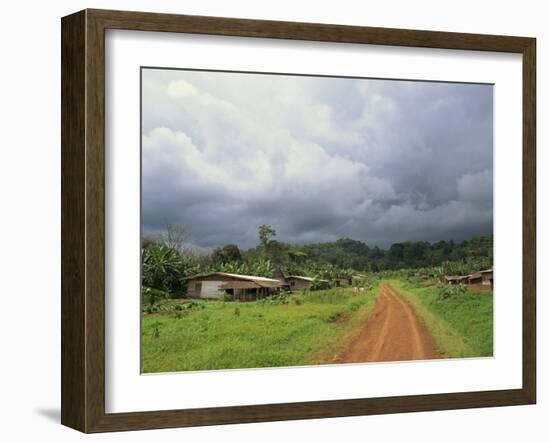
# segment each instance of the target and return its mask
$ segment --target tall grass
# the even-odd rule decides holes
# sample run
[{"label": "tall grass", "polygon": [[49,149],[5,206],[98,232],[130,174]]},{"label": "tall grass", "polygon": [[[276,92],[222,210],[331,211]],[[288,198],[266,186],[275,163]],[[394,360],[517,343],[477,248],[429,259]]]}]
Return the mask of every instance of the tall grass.
[{"label": "tall grass", "polygon": [[493,297],[491,292],[481,292],[467,291],[456,296],[444,297],[440,296],[441,289],[436,286],[419,286],[403,281],[392,281],[392,285],[414,308],[417,314],[434,338],[440,350],[448,358],[471,357],[485,357],[493,355]]},{"label": "tall grass", "polygon": [[179,371],[291,366],[329,363],[332,357],[346,345],[350,337],[360,329],[374,304],[379,287],[375,287],[359,294],[350,288],[341,288],[291,295],[287,304],[259,302],[232,302],[210,301],[198,303],[200,308],[180,307],[176,310],[167,304],[157,314],[144,314],[142,318],[142,372],[147,373]]}]

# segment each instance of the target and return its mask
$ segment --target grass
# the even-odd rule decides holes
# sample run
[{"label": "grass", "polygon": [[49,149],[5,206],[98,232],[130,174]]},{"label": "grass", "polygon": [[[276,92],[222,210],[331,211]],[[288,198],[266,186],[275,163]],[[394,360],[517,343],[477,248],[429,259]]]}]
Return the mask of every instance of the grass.
[{"label": "grass", "polygon": [[277,304],[275,299],[271,302],[243,302],[201,301],[192,303],[177,301],[168,301],[159,305],[159,313],[142,315],[142,372],[149,373],[180,371],[290,366],[320,364],[330,362],[335,354],[342,349],[351,337],[358,332],[374,305],[378,287],[358,294],[351,288],[339,288],[291,295],[286,304]]},{"label": "grass", "polygon": [[439,293],[440,289],[434,285],[426,282],[418,284],[402,281],[391,281],[392,286],[412,305],[420,319],[434,338],[439,350],[448,358],[473,357],[485,357],[493,355],[493,299],[492,292],[479,292],[469,291],[463,294],[444,299],[440,298]]}]

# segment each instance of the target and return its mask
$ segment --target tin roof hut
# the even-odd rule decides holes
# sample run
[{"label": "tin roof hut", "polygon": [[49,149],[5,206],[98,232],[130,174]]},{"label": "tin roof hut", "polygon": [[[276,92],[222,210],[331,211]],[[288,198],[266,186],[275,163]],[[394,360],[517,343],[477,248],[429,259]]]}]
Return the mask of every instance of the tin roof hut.
[{"label": "tin roof hut", "polygon": [[195,275],[187,278],[188,286],[187,295],[194,298],[217,299],[224,299],[224,294],[230,294],[234,300],[250,301],[265,297],[271,294],[279,292],[284,285],[281,280],[257,276],[236,274],[221,272],[211,272],[211,273]]}]

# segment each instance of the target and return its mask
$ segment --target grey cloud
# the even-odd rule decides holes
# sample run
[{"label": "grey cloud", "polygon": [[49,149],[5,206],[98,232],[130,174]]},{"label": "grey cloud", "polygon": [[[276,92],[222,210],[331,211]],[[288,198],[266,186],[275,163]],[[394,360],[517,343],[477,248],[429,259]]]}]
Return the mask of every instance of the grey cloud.
[{"label": "grey cloud", "polygon": [[178,71],[143,70],[143,150],[142,223],[145,232],[159,230],[167,223],[181,223],[189,229],[197,246],[212,247],[231,242],[246,248],[257,243],[257,226],[266,223],[275,226],[281,240],[292,242],[316,242],[348,237],[383,246],[405,240],[465,239],[475,235],[492,233],[492,98],[492,86],[419,82],[296,77]]}]

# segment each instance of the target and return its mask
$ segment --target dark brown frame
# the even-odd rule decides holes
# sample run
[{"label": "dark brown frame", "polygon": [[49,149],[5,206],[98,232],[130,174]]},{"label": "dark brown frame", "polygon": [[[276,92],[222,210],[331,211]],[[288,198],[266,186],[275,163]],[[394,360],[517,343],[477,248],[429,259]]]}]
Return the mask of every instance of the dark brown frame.
[{"label": "dark brown frame", "polygon": [[[286,22],[101,10],[85,10],[62,18],[62,345],[62,397],[61,420],[63,424],[84,432],[97,432],[334,417],[527,404],[534,404],[536,400],[536,110],[536,42],[534,38]],[[520,389],[308,402],[109,414],[105,414],[105,306],[104,302],[105,198],[105,83],[105,29],[119,29],[317,41],[518,53],[523,57],[523,385]]]}]

